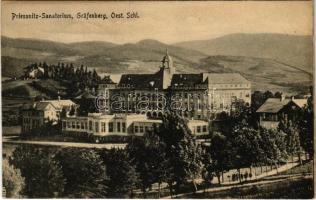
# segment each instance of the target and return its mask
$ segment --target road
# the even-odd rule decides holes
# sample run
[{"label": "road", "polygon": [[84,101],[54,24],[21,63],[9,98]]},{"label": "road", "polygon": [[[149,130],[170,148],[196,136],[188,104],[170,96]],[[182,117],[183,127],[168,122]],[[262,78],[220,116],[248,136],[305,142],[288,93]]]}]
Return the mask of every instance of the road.
[{"label": "road", "polygon": [[87,148],[97,148],[102,149],[121,148],[125,148],[126,146],[126,144],[101,144],[87,143],[67,142],[63,142],[43,141],[39,141],[21,140],[17,140],[16,137],[12,136],[3,136],[2,139],[3,143],[12,144],[31,144],[35,145],[52,146],[70,147]]}]

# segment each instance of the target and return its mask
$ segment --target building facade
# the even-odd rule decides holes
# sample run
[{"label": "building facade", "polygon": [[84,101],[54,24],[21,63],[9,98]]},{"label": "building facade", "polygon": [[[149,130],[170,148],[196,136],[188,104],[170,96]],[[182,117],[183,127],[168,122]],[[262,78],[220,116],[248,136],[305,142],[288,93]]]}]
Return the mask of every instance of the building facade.
[{"label": "building facade", "polygon": [[259,116],[259,125],[262,127],[269,129],[277,129],[281,120],[282,120],[286,123],[289,121],[294,121],[297,119],[297,115],[300,110],[307,104],[307,99],[286,99],[282,94],[282,98],[271,98],[267,99],[263,105],[259,107],[259,108],[256,112]]},{"label": "building facade", "polygon": [[238,73],[208,73],[186,74],[176,74],[172,58],[167,51],[162,60],[160,68],[156,73],[150,74],[123,74],[117,86],[112,83],[104,85],[100,84],[98,91],[98,96],[105,96],[104,101],[107,108],[100,112],[109,113],[131,113],[144,114],[151,118],[158,118],[162,116],[166,110],[178,113],[181,116],[191,119],[201,119],[208,120],[213,113],[228,112],[234,110],[235,103],[240,102],[250,105],[251,101],[251,83]]},{"label": "building facade", "polygon": [[[115,135],[126,136],[143,136],[147,132],[153,130],[154,126],[159,127],[163,120],[155,119],[149,119],[146,115],[142,114],[113,114],[111,115],[99,113],[89,113],[88,116],[67,116],[62,119],[62,132],[75,134],[86,133],[90,134],[98,138],[99,137],[101,138],[105,136]],[[188,127],[191,131],[193,135],[207,135],[209,132],[208,127],[208,123],[204,121],[200,120],[188,120]]]},{"label": "building facade", "polygon": [[144,115],[134,114],[118,114],[108,115],[100,113],[89,113],[88,116],[69,116],[62,119],[62,132],[67,133],[86,133],[91,134],[95,136],[100,136],[100,137],[112,135],[122,135],[120,136],[136,135],[140,136],[149,130],[152,130],[153,126],[161,124],[161,120],[157,120],[149,119]]},{"label": "building facade", "polygon": [[32,131],[33,129],[42,127],[45,123],[51,122],[55,125],[61,118],[61,113],[64,109],[66,116],[70,111],[72,109],[76,109],[76,104],[70,100],[46,100],[44,101],[40,101],[33,104],[24,105],[21,110],[22,122],[22,133],[26,133]]}]

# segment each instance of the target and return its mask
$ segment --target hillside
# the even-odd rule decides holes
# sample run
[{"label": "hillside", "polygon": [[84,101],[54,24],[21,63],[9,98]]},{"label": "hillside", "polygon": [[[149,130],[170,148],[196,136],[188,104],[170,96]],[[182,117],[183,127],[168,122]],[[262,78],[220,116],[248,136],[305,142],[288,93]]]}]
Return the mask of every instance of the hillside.
[{"label": "hillside", "polygon": [[[249,41],[246,45],[236,39],[236,35],[230,35],[226,37],[215,39],[209,53],[220,54],[224,55],[207,55],[198,51],[185,48],[179,46],[186,46],[189,43],[177,44],[177,46],[165,44],[155,40],[143,40],[139,42],[120,45],[107,42],[83,42],[66,44],[49,41],[22,39],[15,39],[2,37],[4,44],[2,48],[2,77],[11,77],[18,76],[23,74],[23,68],[27,65],[34,62],[41,62],[45,61],[49,64],[54,64],[58,62],[72,63],[76,66],[84,65],[95,68],[101,74],[142,73],[149,73],[156,72],[159,68],[161,59],[165,54],[166,48],[173,59],[178,73],[223,72],[239,72],[252,82],[253,90],[264,90],[283,91],[288,93],[306,91],[306,87],[312,84],[312,79],[311,70],[306,68],[302,65],[296,65],[295,62],[286,62],[280,59],[282,56],[291,58],[285,54],[291,55],[293,60],[300,60],[302,54],[308,54],[308,45],[304,43],[305,39],[291,41],[296,44],[290,44],[284,41],[289,41],[288,36],[282,39],[282,35],[278,35],[280,42],[275,41],[271,48],[266,45],[272,41],[271,37],[266,37],[267,43],[259,41],[257,47],[254,40],[250,39],[243,34],[239,34],[240,40]],[[193,42],[190,48],[195,49],[202,46],[207,47],[209,42],[205,41],[205,45],[199,42]],[[250,54],[245,56],[234,56],[225,54],[246,54]],[[274,58],[267,58],[268,53],[273,54],[271,53],[275,52]],[[284,50],[284,45],[293,46],[290,50]],[[260,48],[262,49],[262,57],[258,56]],[[296,58],[293,54],[293,51],[297,53]],[[237,46],[241,48],[239,53]],[[278,50],[276,44],[280,46]],[[201,50],[206,52],[206,48]],[[248,45],[250,50],[245,47]],[[280,53],[281,49],[285,52]],[[230,43],[232,47],[229,48]]]},{"label": "hillside", "polygon": [[3,46],[2,47],[2,68],[3,76],[7,76],[10,77],[20,75],[23,73],[22,69],[25,65],[26,62],[41,62],[45,61],[48,63],[67,62],[71,62],[77,65],[84,65],[95,68],[100,72],[113,73],[119,73],[129,71],[134,73],[145,72],[151,72],[156,70],[167,48],[170,53],[170,55],[174,57],[174,61],[178,66],[179,71],[187,71],[187,68],[191,68],[191,72],[193,70],[192,65],[198,63],[201,58],[206,58],[205,54],[193,50],[189,50],[165,44],[155,40],[144,40],[134,44],[127,44],[119,45],[108,42],[87,42],[71,43],[69,44],[47,41],[28,39],[14,39],[6,37],[2,37]]},{"label": "hillside", "polygon": [[260,58],[245,57],[239,56],[210,56],[200,61],[202,62],[199,67],[199,71],[220,72],[237,72],[241,74],[245,77],[252,82],[252,90],[263,90],[261,91],[270,90],[275,92],[278,91],[282,91],[287,93],[291,93],[308,92],[308,86],[312,86],[312,75],[306,72],[296,68],[284,64],[272,59]]},{"label": "hillside", "polygon": [[108,49],[104,51],[102,55],[94,55],[85,57],[80,59],[79,62],[85,65],[95,67],[103,67],[98,69],[100,72],[113,73],[120,73],[124,72],[135,73],[149,73],[157,71],[163,56],[165,55],[167,48],[171,56],[172,56],[178,72],[183,72],[188,71],[192,72],[195,70],[194,65],[198,64],[201,59],[206,57],[206,55],[199,52],[193,50],[189,50],[165,44],[155,40],[143,40],[139,42],[134,44],[129,43],[117,46]]},{"label": "hillside", "polygon": [[300,36],[280,34],[231,34],[221,37],[208,40],[204,40],[183,42],[174,44],[176,46],[199,51],[209,55],[219,55],[240,56],[264,58],[270,58],[299,68],[310,73],[313,71],[313,41],[312,36]]},{"label": "hillside", "polygon": [[67,46],[70,48],[78,54],[83,55],[92,55],[101,54],[108,49],[114,47],[118,45],[110,42],[97,41],[93,41],[91,42],[82,42],[72,43]]}]

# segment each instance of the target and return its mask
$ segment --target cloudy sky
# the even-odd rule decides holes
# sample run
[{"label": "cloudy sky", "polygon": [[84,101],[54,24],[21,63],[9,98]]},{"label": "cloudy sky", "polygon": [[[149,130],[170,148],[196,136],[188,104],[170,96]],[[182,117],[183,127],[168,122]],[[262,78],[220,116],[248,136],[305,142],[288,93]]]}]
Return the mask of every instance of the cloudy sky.
[{"label": "cloudy sky", "polygon": [[[210,39],[232,33],[276,33],[302,35],[312,35],[312,2],[307,1],[293,2],[284,1],[278,2],[253,2],[248,1],[232,2],[225,1],[221,2],[117,2],[62,2],[2,2],[2,35],[16,38],[19,37],[28,38],[45,39],[62,42],[94,41],[106,41],[118,43],[136,42],[143,39],[156,39],[168,43],[193,40]],[[74,20],[62,20],[58,19],[44,20],[12,20],[12,13],[21,14],[43,13],[43,12],[52,14],[57,13],[70,13],[74,16]],[[76,19],[77,12],[106,13],[109,18],[108,20],[80,20]],[[122,13],[131,12],[136,11],[141,18],[135,19],[110,19],[111,12]]]}]

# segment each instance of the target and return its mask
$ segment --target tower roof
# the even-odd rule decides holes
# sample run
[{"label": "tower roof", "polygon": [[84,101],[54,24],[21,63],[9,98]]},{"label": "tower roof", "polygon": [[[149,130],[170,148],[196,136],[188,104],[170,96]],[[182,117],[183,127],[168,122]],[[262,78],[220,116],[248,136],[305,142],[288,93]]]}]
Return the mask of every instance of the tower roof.
[{"label": "tower roof", "polygon": [[172,59],[168,52],[168,49],[166,49],[166,53],[162,60],[162,63],[168,62],[172,62]]}]

